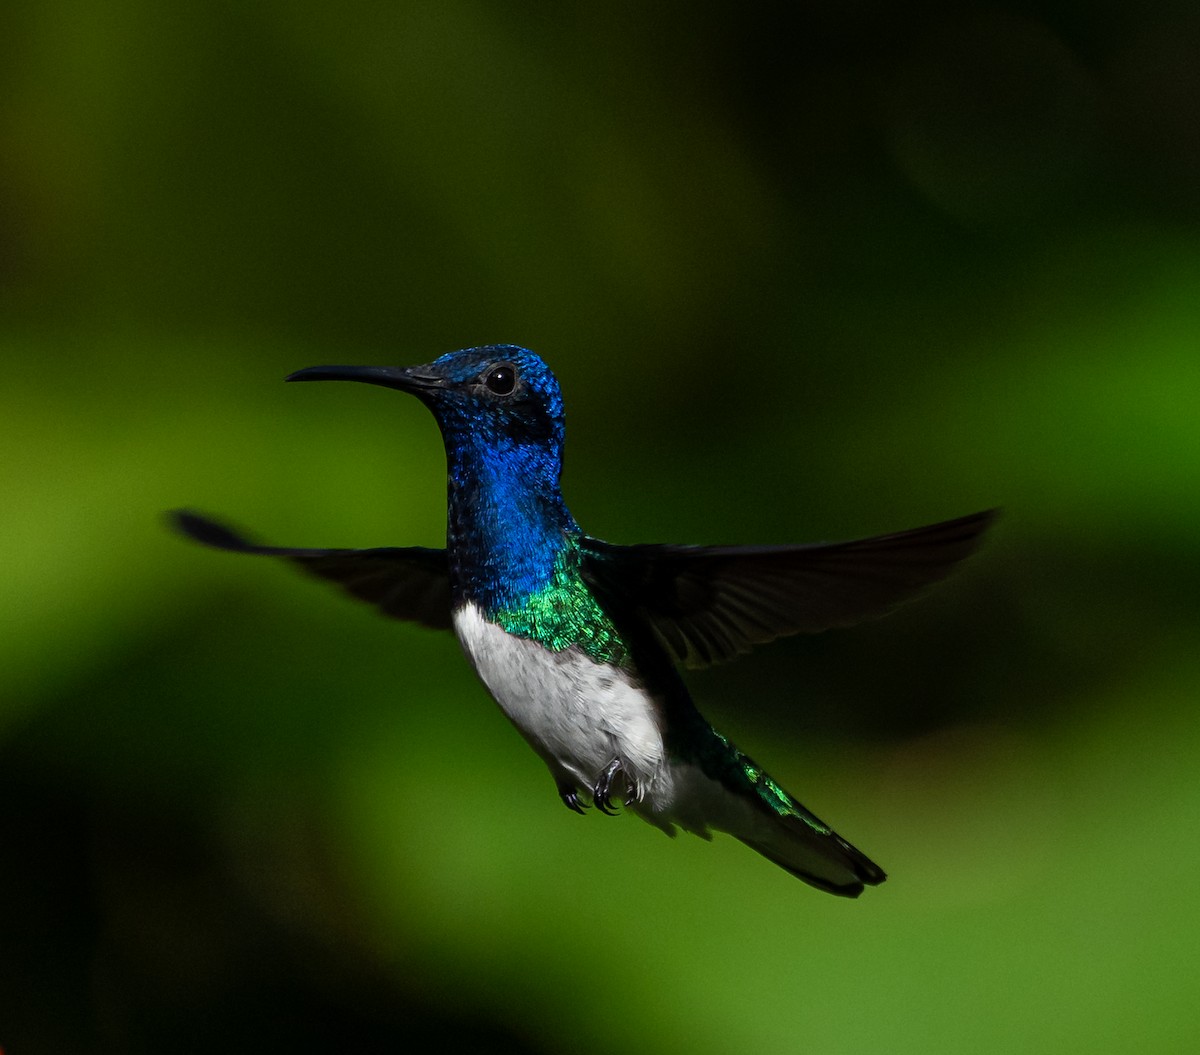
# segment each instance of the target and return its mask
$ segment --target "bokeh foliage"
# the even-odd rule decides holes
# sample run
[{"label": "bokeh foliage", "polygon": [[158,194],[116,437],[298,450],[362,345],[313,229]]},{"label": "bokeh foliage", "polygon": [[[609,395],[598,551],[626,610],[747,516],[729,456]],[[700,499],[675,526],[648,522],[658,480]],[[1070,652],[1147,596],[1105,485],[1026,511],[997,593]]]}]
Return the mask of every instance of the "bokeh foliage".
[{"label": "bokeh foliage", "polygon": [[[1194,818],[1200,805],[1200,560],[1200,21],[1188,3],[521,4],[469,2],[350,4],[42,0],[0,11],[0,506],[8,555],[0,606],[0,1046],[15,1052],[335,1050],[985,1052],[1192,1051],[1198,1028]],[[496,340],[534,346],[560,373],[570,414],[567,497],[589,531],[617,541],[798,541],[892,530],[1000,503],[1007,513],[988,548],[943,590],[887,622],[772,647],[691,680],[705,712],[893,875],[855,904],[817,895],[728,839],[668,841],[644,825],[563,811],[542,768],[481,693],[450,638],[395,625],[267,564],[198,551],[165,532],[159,511],[188,504],[295,545],[439,544],[443,464],[434,426],[416,403],[378,389],[278,384],[288,371],[324,361],[418,363],[454,347]]]}]

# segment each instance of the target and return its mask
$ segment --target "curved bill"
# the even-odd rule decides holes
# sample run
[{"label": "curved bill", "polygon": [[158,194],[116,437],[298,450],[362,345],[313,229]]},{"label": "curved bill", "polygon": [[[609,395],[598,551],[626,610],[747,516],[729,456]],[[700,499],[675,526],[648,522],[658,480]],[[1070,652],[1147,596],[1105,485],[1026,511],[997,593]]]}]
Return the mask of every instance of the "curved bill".
[{"label": "curved bill", "polygon": [[377,385],[410,392],[445,386],[445,379],[430,373],[428,367],[327,366],[317,366],[296,371],[285,378],[286,382],[309,381],[352,381]]}]

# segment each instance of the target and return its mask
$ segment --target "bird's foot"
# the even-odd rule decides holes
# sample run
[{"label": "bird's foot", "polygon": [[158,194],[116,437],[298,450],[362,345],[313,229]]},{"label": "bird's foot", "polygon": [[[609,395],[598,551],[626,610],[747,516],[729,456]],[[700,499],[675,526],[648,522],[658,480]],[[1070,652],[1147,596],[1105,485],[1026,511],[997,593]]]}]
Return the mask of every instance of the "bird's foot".
[{"label": "bird's foot", "polygon": [[626,785],[626,793],[622,804],[627,807],[637,799],[636,784],[625,776],[622,765],[619,759],[614,758],[603,770],[592,789],[594,803],[599,810],[607,815],[615,815],[617,811],[611,798],[614,780],[619,773],[624,777]]},{"label": "bird's foot", "polygon": [[586,804],[581,802],[579,796],[579,790],[574,784],[566,783],[560,783],[558,786],[559,795],[564,804],[571,810],[583,816],[587,808]]}]

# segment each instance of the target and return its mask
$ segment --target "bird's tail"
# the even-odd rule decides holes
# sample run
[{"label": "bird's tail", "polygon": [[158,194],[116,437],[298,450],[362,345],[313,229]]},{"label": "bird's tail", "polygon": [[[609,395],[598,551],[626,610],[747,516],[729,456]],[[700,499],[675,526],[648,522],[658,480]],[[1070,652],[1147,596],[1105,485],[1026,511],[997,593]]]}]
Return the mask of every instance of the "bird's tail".
[{"label": "bird's tail", "polygon": [[820,832],[798,817],[780,817],[775,832],[768,832],[765,838],[758,832],[753,837],[737,836],[747,845],[803,881],[819,889],[838,896],[858,897],[866,886],[878,885],[887,878],[886,873],[860,851],[828,828]]},{"label": "bird's tail", "polygon": [[793,798],[777,782],[738,751],[744,772],[758,806],[754,825],[731,832],[751,848],[810,885],[838,896],[858,897],[865,887],[881,884],[888,877],[881,868]]}]

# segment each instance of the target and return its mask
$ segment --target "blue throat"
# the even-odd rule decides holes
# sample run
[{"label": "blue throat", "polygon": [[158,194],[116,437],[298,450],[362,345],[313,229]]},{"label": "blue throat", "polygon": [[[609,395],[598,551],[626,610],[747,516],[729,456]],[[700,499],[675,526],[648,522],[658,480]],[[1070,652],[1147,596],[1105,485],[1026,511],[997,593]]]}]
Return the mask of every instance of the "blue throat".
[{"label": "blue throat", "polygon": [[558,484],[561,459],[558,450],[540,446],[473,439],[448,446],[449,478],[448,546],[453,602],[457,606],[470,602],[480,606],[483,616],[513,635],[535,641],[555,653],[576,647],[597,663],[623,666],[630,662],[629,649],[607,613],[602,609],[581,577],[580,530],[563,501]]},{"label": "blue throat", "polygon": [[487,614],[518,607],[553,582],[558,567],[579,536],[579,529],[559,492],[560,452],[543,444],[519,444],[505,437],[469,435],[447,438],[448,476],[448,519],[447,544],[455,602],[473,601]]}]

